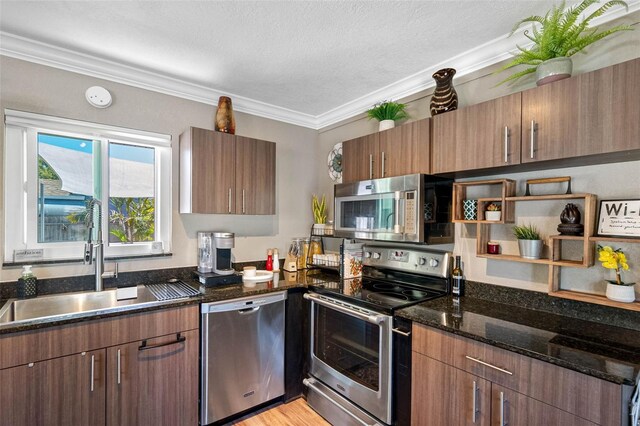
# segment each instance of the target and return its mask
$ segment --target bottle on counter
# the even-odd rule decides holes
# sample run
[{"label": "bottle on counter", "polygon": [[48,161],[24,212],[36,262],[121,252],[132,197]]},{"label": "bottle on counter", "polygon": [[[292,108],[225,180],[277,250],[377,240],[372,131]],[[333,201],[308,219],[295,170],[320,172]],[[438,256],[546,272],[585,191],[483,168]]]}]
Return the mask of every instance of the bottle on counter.
[{"label": "bottle on counter", "polygon": [[268,271],[273,271],[273,253],[272,249],[268,249],[267,254],[266,267],[264,268]]},{"label": "bottle on counter", "polygon": [[463,273],[461,265],[461,257],[456,255],[455,260],[455,265],[452,272],[452,294],[456,296],[463,296],[464,292],[464,282]]},{"label": "bottle on counter", "polygon": [[32,265],[25,265],[22,272],[21,276],[18,280],[18,285],[17,292],[19,298],[26,298],[35,297],[37,294],[37,279],[31,269]]},{"label": "bottle on counter", "polygon": [[279,249],[275,248],[273,250],[273,271],[279,271],[280,269],[279,251],[277,250]]}]

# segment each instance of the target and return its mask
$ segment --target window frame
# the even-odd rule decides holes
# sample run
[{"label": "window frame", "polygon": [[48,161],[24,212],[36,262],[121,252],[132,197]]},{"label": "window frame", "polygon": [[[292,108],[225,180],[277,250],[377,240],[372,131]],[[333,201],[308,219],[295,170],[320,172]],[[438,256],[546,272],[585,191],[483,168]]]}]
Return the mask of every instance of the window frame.
[{"label": "window frame", "polygon": [[[14,263],[14,250],[43,249],[43,260],[82,260],[85,241],[38,243],[37,213],[38,173],[38,133],[45,133],[76,138],[91,139],[94,144],[93,156],[98,151],[101,164],[101,197],[95,197],[102,201],[102,229],[106,257],[150,255],[152,242],[109,243],[109,186],[110,182],[109,153],[110,143],[140,146],[154,148],[155,202],[155,241],[163,242],[163,253],[170,252],[172,223],[171,136],[155,133],[5,109],[5,138],[4,213],[5,246],[4,263]],[[21,177],[12,180],[12,176]]]}]

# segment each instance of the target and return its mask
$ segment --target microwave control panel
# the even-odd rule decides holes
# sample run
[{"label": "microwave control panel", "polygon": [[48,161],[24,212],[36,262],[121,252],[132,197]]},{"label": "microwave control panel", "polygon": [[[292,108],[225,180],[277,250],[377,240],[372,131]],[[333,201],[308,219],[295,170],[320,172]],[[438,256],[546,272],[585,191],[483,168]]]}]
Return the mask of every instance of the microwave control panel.
[{"label": "microwave control panel", "polygon": [[405,216],[404,233],[407,234],[414,235],[417,233],[416,214],[416,191],[409,191],[405,193]]}]

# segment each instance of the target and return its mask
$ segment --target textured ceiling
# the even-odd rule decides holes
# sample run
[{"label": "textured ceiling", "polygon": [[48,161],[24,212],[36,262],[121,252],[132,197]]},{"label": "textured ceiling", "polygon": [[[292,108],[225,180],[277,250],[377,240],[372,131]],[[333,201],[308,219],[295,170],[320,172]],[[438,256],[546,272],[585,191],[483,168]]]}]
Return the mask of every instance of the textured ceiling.
[{"label": "textured ceiling", "polygon": [[314,116],[327,112],[508,33],[515,22],[528,15],[544,13],[555,2],[545,1],[284,1],[4,1],[0,2],[0,31],[9,33],[156,73],[209,88]]}]

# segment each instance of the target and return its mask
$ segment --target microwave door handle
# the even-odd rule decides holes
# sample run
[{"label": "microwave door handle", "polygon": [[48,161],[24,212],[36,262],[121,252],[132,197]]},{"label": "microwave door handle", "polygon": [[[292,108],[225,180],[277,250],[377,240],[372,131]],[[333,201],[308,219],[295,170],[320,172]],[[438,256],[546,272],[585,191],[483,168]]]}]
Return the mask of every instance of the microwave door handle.
[{"label": "microwave door handle", "polygon": [[402,196],[402,192],[400,191],[395,191],[394,196],[394,201],[395,209],[394,218],[395,216],[394,224],[393,233],[397,234],[402,233],[402,231],[400,223],[400,207]]}]

